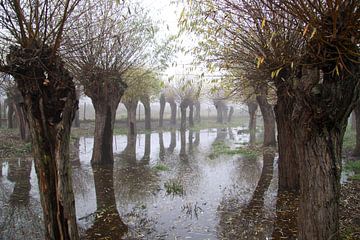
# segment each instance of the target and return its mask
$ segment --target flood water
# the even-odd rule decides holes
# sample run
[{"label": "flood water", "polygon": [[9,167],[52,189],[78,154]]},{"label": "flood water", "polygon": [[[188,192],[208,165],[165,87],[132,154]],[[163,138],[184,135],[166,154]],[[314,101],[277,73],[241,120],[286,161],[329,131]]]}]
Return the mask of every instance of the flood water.
[{"label": "flood water", "polygon": [[[93,138],[83,137],[73,141],[76,150],[72,155],[73,182],[76,204],[76,212],[81,235],[86,239],[267,239],[271,239],[276,225],[277,163],[273,153],[265,153],[255,157],[247,157],[239,155],[214,155],[214,145],[222,142],[233,148],[247,143],[249,136],[245,134],[237,134],[239,128],[232,129],[209,129],[196,132],[188,131],[182,134],[178,131],[146,134],[140,134],[132,138],[125,135],[114,136],[114,147],[115,161],[113,165],[92,168],[90,162],[92,152]],[[0,239],[42,239],[42,212],[38,192],[36,173],[31,159],[4,159],[2,163],[0,179]]]}]

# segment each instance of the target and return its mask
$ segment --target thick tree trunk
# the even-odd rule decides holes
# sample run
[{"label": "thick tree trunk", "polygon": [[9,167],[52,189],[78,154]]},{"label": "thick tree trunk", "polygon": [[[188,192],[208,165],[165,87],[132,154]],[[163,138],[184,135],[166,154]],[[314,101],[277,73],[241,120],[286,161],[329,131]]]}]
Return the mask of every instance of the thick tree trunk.
[{"label": "thick tree trunk", "polygon": [[295,130],[298,153],[300,158],[299,165],[301,175],[300,182],[300,186],[301,192],[300,197],[299,220],[299,233],[300,239],[339,239],[339,208],[340,186],[341,164],[341,141],[343,137],[344,131],[339,129],[323,130],[317,129],[313,129],[311,134],[304,134],[305,130],[301,128]]},{"label": "thick tree trunk", "polygon": [[234,112],[234,108],[235,107],[231,106],[229,111],[228,120],[227,120],[229,124],[232,120],[232,117]]},{"label": "thick tree trunk", "polygon": [[273,108],[268,102],[266,95],[266,94],[262,93],[256,97],[258,103],[261,111],[264,123],[264,137],[263,146],[276,146],[275,131],[275,118]]},{"label": "thick tree trunk", "polygon": [[117,100],[113,105],[108,101],[99,101],[93,100],[93,104],[95,109],[95,124],[94,141],[93,152],[91,162],[93,164],[112,164],[114,160],[113,155],[113,132],[115,119],[116,109],[118,105]]},{"label": "thick tree trunk", "polygon": [[359,100],[360,86],[357,76],[360,71],[359,65],[350,61],[346,62],[348,69],[335,74],[331,71],[337,66],[337,61],[322,65],[322,69],[303,66],[297,89],[298,90],[288,93],[295,98],[295,102],[293,114],[296,146],[296,151],[299,158],[300,186],[299,226],[299,240],[318,239],[339,239],[339,210],[342,143],[349,115]]},{"label": "thick tree trunk", "polygon": [[18,88],[22,95],[24,102],[23,107],[28,121],[32,142],[32,148],[38,180],[40,198],[43,211],[45,230],[45,239],[79,239],[76,222],[74,196],[72,191],[71,170],[69,160],[69,147],[71,123],[77,108],[77,103],[74,84],[70,75],[64,67],[64,65],[59,57],[52,55],[52,49],[44,46],[40,49],[25,49],[13,46],[10,50],[7,60]]},{"label": "thick tree trunk", "polygon": [[142,103],[144,107],[145,117],[145,130],[151,130],[151,115],[150,98],[148,97],[143,97],[141,100]]},{"label": "thick tree trunk", "polygon": [[138,101],[136,100],[132,100],[130,101],[124,102],[124,104],[127,110],[127,118],[128,134],[132,135],[136,135],[137,131],[136,124],[136,111],[138,103]]},{"label": "thick tree trunk", "polygon": [[278,134],[278,148],[279,160],[278,158],[279,180],[278,178],[279,191],[285,191],[298,192],[300,188],[300,176],[298,158],[296,151],[295,137],[294,126],[295,125],[292,119],[292,115],[294,106],[294,101],[291,97],[286,94],[286,88],[280,87],[279,85],[277,92],[278,100],[274,110],[276,118]]},{"label": "thick tree trunk", "polygon": [[257,102],[253,101],[251,101],[247,102],[247,103],[249,115],[249,125],[248,127],[250,135],[250,139],[249,141],[250,145],[254,145],[256,141],[256,114],[258,106]]},{"label": "thick tree trunk", "polygon": [[194,127],[194,105],[195,104],[191,103],[189,105],[189,127]]},{"label": "thick tree trunk", "polygon": [[353,115],[355,119],[355,123],[353,125],[355,126],[356,132],[356,144],[354,149],[352,155],[358,157],[360,156],[360,103],[356,104],[356,105],[352,114]]},{"label": "thick tree trunk", "polygon": [[175,101],[171,101],[170,103],[171,113],[171,118],[170,122],[172,126],[175,126],[176,124],[177,107],[177,105]]},{"label": "thick tree trunk", "polygon": [[195,121],[198,123],[202,122],[201,121],[201,105],[199,101],[196,101],[195,104]]},{"label": "thick tree trunk", "polygon": [[160,105],[159,120],[159,127],[163,127],[163,120],[165,107],[166,103],[165,96],[162,94],[160,97]]}]

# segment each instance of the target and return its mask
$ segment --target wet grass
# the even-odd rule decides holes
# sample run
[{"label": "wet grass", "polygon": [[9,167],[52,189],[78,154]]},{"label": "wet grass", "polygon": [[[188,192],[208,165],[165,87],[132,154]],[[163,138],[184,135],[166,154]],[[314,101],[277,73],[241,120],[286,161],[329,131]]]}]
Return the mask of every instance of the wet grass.
[{"label": "wet grass", "polygon": [[349,172],[353,172],[355,174],[349,177],[349,178],[353,180],[360,180],[360,160],[356,160],[358,161],[350,161],[346,163],[345,168],[344,166],[345,171]]},{"label": "wet grass", "polygon": [[348,127],[345,133],[343,141],[343,150],[346,151],[352,151],[356,144],[356,131],[352,129],[350,128],[352,127]]},{"label": "wet grass", "polygon": [[212,153],[208,156],[210,159],[214,159],[221,155],[241,155],[247,158],[248,158],[252,159],[257,157],[259,154],[259,150],[254,148],[244,147],[238,147],[234,149],[228,146],[223,142],[217,142],[212,145]]},{"label": "wet grass", "polygon": [[168,180],[168,181],[164,183],[164,186],[167,194],[169,195],[173,195],[173,196],[177,195],[182,196],[185,194],[184,188],[180,181],[178,180]]},{"label": "wet grass", "polygon": [[18,129],[1,129],[0,136],[1,136],[0,141],[0,156],[1,158],[8,157],[19,157],[26,156],[31,154],[31,143],[29,142],[24,142],[24,141],[20,139]]},{"label": "wet grass", "polygon": [[159,163],[157,164],[152,168],[155,169],[157,171],[168,171],[169,169],[169,167],[168,166],[164,164]]}]

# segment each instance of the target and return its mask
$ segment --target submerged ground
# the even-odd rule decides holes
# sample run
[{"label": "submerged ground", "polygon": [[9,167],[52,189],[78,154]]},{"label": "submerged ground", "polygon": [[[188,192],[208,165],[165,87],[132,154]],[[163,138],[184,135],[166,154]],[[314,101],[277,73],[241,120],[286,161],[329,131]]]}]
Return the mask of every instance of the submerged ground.
[{"label": "submerged ground", "polygon": [[[72,151],[73,184],[75,193],[77,217],[81,235],[85,239],[126,239],[296,239],[296,216],[293,211],[297,208],[297,199],[290,192],[277,197],[277,158],[273,149],[247,148],[248,134],[239,127],[223,127],[198,130],[189,130],[184,133],[175,130],[139,134],[134,138],[118,134],[114,138],[115,164],[108,166],[92,168],[90,163],[93,139],[88,133],[85,137],[82,130],[73,135],[71,143]],[[42,212],[39,200],[37,180],[28,145],[19,143],[11,132],[3,130],[3,136],[8,135],[7,140],[2,139],[0,187],[0,239],[42,239]],[[342,230],[344,239],[358,239],[360,226],[359,200],[359,182],[355,181],[347,182],[344,175],[342,210]],[[186,142],[181,142],[181,134],[185,134]]]}]

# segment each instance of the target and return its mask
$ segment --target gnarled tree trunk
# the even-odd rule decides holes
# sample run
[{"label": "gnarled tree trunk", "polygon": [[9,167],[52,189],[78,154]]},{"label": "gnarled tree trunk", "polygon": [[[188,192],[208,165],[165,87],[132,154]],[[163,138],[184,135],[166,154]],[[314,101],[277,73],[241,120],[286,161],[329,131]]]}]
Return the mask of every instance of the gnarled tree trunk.
[{"label": "gnarled tree trunk", "polygon": [[[110,78],[103,81],[93,81],[97,84],[93,84],[85,89],[85,94],[91,98],[95,111],[95,122],[94,143],[92,156],[91,163],[92,165],[103,164],[112,164],[114,160],[113,155],[113,134],[116,112],[116,110],[127,86],[121,81],[114,81],[112,77],[108,77]],[[109,76],[117,76],[115,72]],[[106,76],[105,72],[102,76]]]},{"label": "gnarled tree trunk", "polygon": [[24,103],[22,106],[26,115],[32,140],[32,147],[34,158],[36,173],[37,171],[40,198],[43,212],[45,227],[45,239],[79,239],[76,223],[74,197],[72,189],[72,185],[69,158],[69,145],[71,124],[77,107],[77,103],[74,84],[72,78],[57,55],[53,55],[52,49],[45,46],[38,48],[36,43],[33,44],[34,48],[25,49],[13,46],[10,50],[7,60],[11,70],[9,73],[13,76],[23,97]]},{"label": "gnarled tree trunk", "polygon": [[358,64],[347,61],[347,70],[339,71],[339,74],[335,74],[331,71],[337,66],[337,62],[332,62],[319,68],[302,67],[301,77],[299,81],[298,90],[288,93],[295,97],[294,113],[293,113],[296,149],[299,159],[300,183],[299,230],[299,239],[339,239],[339,210],[342,143],[349,115],[359,100],[360,86],[357,76],[360,71]]}]

